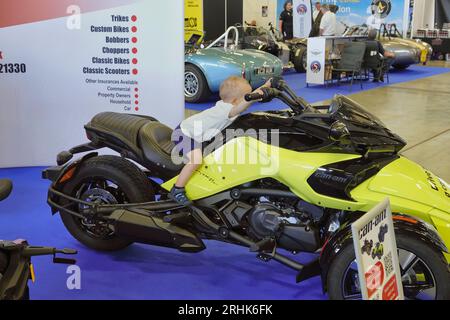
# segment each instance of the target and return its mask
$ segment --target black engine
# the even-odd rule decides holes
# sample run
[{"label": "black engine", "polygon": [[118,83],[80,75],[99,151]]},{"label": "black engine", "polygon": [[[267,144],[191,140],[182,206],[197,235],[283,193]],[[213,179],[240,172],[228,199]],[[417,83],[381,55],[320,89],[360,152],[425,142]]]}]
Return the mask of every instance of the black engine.
[{"label": "black engine", "polygon": [[283,210],[272,204],[269,203],[265,204],[260,204],[254,207],[248,215],[248,221],[250,228],[249,233],[254,237],[260,240],[271,237],[276,239],[279,247],[291,251],[315,252],[319,247],[319,233],[317,229],[313,227],[307,219],[302,219],[301,215],[292,209]]}]

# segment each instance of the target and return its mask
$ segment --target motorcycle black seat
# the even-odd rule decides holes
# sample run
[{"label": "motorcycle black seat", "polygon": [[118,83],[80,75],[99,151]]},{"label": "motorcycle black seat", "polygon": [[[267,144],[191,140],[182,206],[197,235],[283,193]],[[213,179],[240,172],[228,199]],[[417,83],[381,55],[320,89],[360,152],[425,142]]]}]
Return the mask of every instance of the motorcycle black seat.
[{"label": "motorcycle black seat", "polygon": [[143,161],[138,161],[142,164],[150,168],[153,166],[159,168],[169,176],[176,174],[181,170],[182,166],[172,163],[171,153],[174,146],[171,140],[173,130],[151,117],[110,112],[104,112],[95,116],[85,127],[88,131],[91,130],[107,135],[105,139],[112,143],[111,148],[116,144],[120,148],[123,144],[127,146],[137,154],[141,154],[144,158]]},{"label": "motorcycle black seat", "polygon": [[117,138],[123,142],[131,146],[137,146],[139,140],[137,140],[139,131],[144,125],[151,121],[157,121],[156,119],[149,117],[111,112],[104,112],[96,115],[86,127],[86,129],[94,129],[111,135]]},{"label": "motorcycle black seat", "polygon": [[155,164],[159,167],[175,172],[179,172],[182,168],[182,165],[173,164],[171,153],[175,145],[172,141],[172,129],[159,122],[149,122],[143,126],[139,132],[139,142],[141,149],[142,149],[147,160]]},{"label": "motorcycle black seat", "polygon": [[9,180],[0,180],[0,201],[1,201],[7,198],[10,194],[12,190],[13,186],[11,181]]}]

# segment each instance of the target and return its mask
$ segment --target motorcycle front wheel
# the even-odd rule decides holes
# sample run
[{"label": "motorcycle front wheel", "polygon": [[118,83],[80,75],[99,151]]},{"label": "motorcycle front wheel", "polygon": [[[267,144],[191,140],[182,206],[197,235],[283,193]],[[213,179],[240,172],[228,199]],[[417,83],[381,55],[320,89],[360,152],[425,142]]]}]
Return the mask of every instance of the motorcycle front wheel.
[{"label": "motorcycle front wheel", "polygon": [[[450,274],[449,267],[442,253],[438,251],[427,243],[410,236],[396,235],[400,267],[405,298],[409,300],[446,300],[450,299]],[[327,281],[328,292],[330,300],[361,300],[362,296],[359,282],[358,271],[353,244],[350,244],[343,248],[331,264],[328,274]]]}]

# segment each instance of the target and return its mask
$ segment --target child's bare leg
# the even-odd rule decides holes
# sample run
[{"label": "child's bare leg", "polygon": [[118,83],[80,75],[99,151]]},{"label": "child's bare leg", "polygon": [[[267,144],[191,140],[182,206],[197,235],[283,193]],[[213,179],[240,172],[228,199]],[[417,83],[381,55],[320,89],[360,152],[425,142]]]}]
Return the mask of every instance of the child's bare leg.
[{"label": "child's bare leg", "polygon": [[193,150],[187,154],[187,157],[189,161],[183,168],[175,184],[175,187],[180,188],[184,188],[193,174],[201,165],[203,160],[202,158],[202,154],[201,149],[195,149]]},{"label": "child's bare leg", "polygon": [[191,204],[191,202],[186,195],[184,188],[193,174],[201,165],[203,160],[202,157],[202,153],[201,149],[194,149],[186,155],[189,161],[183,168],[174,186],[169,194],[169,198],[174,200],[180,204],[187,206]]}]

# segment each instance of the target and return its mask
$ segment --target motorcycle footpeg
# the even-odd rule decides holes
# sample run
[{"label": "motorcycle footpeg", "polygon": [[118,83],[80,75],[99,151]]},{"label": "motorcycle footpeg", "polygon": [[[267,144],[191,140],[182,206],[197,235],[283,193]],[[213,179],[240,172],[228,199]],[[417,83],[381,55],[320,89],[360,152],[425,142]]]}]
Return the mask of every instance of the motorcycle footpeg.
[{"label": "motorcycle footpeg", "polygon": [[74,249],[65,248],[63,249],[59,249],[54,252],[57,253],[68,255],[74,255],[78,253],[78,251]]},{"label": "motorcycle footpeg", "polygon": [[188,218],[190,214],[187,212],[181,212],[183,213],[179,213],[167,215],[163,217],[163,221],[167,223],[175,223],[185,221],[187,217]]},{"label": "motorcycle footpeg", "polygon": [[276,248],[276,241],[272,238],[266,238],[250,246],[250,252],[259,252],[266,253],[270,254],[274,252]]}]

